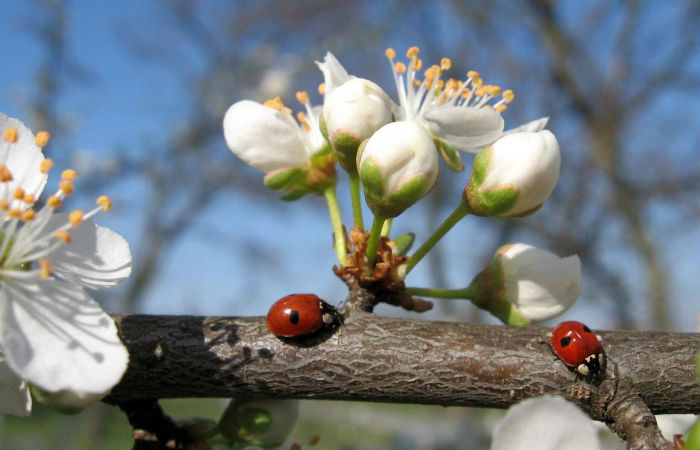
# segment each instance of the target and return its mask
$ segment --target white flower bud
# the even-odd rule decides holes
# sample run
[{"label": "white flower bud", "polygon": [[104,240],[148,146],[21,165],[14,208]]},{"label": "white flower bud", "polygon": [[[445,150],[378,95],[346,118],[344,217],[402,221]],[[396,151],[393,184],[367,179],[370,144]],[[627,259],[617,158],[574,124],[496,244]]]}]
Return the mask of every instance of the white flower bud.
[{"label": "white flower bud", "polygon": [[395,217],[426,195],[432,188],[437,180],[439,171],[436,147],[432,139],[422,126],[413,121],[401,121],[387,124],[376,132],[361,147],[357,157],[357,165],[368,205],[376,215],[386,218]]},{"label": "white flower bud", "polygon": [[276,448],[282,445],[294,427],[298,416],[299,404],[298,400],[259,400],[233,399],[226,408],[219,422],[218,427],[223,437],[233,443],[241,443],[247,446],[254,446],[264,448]]},{"label": "white flower bud", "polygon": [[547,395],[525,400],[511,407],[505,416],[494,429],[490,450],[499,450],[504,449],[513,450],[530,449],[551,450],[600,449],[600,443],[597,432],[591,419],[574,404],[558,396]]},{"label": "white flower bud", "polygon": [[308,165],[311,157],[318,149],[313,147],[309,138],[306,134],[294,120],[291,115],[249,100],[244,100],[233,104],[226,113],[223,121],[224,135],[230,150],[247,164],[265,173],[297,167],[304,167]]},{"label": "white flower bud", "polygon": [[477,215],[506,217],[513,216],[523,216],[531,214],[541,207],[553,190],[558,180],[560,167],[560,155],[558,142],[553,134],[547,130],[536,132],[518,132],[505,135],[488,148],[479,153],[475,159],[473,171],[464,192],[465,199],[472,213]]},{"label": "white flower bud", "polygon": [[561,315],[573,305],[580,295],[581,291],[581,263],[577,255],[562,258],[550,252],[525,244],[510,244],[501,247],[494,257],[494,263],[498,264],[501,270],[505,297],[515,308],[518,312],[529,320],[535,322],[546,320]]},{"label": "white flower bud", "polygon": [[336,88],[326,96],[323,109],[321,126],[331,145],[338,154],[341,164],[347,170],[355,170],[356,153],[359,145],[381,127],[392,121],[392,103],[389,97],[377,84],[365,79],[352,77]]}]

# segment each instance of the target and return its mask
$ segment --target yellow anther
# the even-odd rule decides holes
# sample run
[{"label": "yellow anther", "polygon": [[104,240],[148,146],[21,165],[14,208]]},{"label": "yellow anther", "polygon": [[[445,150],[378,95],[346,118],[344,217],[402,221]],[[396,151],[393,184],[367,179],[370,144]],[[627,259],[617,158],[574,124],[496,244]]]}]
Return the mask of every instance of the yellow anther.
[{"label": "yellow anther", "polygon": [[394,66],[394,71],[397,73],[405,73],[406,71],[406,66],[405,64],[401,62],[397,62]]},{"label": "yellow anther", "polygon": [[61,206],[62,202],[62,201],[58,196],[54,195],[50,196],[46,201],[47,206],[48,206],[53,209],[57,209]]},{"label": "yellow anther", "polygon": [[17,187],[14,192],[13,194],[13,198],[17,200],[21,200],[23,199],[25,195],[25,191],[20,187]]},{"label": "yellow anther", "polygon": [[308,93],[305,91],[300,91],[296,93],[296,98],[299,103],[304,104],[308,103],[310,100]]},{"label": "yellow anther", "polygon": [[424,75],[427,81],[428,80],[432,80],[441,76],[442,70],[440,66],[434,65],[425,70]]},{"label": "yellow anther", "polygon": [[414,87],[419,87],[421,83],[421,81],[416,79],[414,79],[413,82]]},{"label": "yellow anther", "polygon": [[11,127],[6,129],[3,135],[4,142],[5,141],[11,143],[16,143],[18,139],[18,132],[17,128],[13,127]]},{"label": "yellow anther", "polygon": [[481,88],[483,85],[483,80],[480,78],[476,78],[472,80],[473,85],[477,88]]},{"label": "yellow anther", "polygon": [[35,141],[36,145],[42,148],[48,144],[50,137],[50,133],[46,131],[41,131],[36,134]]},{"label": "yellow anther", "polygon": [[440,65],[443,70],[448,70],[450,69],[452,65],[452,61],[448,58],[442,58],[441,61]]},{"label": "yellow anther", "polygon": [[407,58],[412,58],[417,57],[420,51],[419,47],[415,46],[413,46],[408,49],[406,54]]},{"label": "yellow anther", "polygon": [[36,200],[34,195],[32,194],[27,194],[23,197],[22,202],[28,205],[29,205],[33,204]]},{"label": "yellow anther", "polygon": [[11,172],[8,167],[4,164],[0,164],[0,182],[8,182],[13,180],[13,177]]},{"label": "yellow anther", "polygon": [[72,182],[68,180],[64,180],[60,182],[59,183],[59,187],[63,194],[67,196],[72,194],[74,191],[74,186]]},{"label": "yellow anther", "polygon": [[306,116],[305,113],[301,111],[297,113],[297,119],[302,126],[305,131],[310,131],[311,128],[309,124]]},{"label": "yellow anther", "polygon": [[422,60],[418,58],[414,58],[412,61],[411,66],[414,71],[419,71],[421,70],[423,65]]},{"label": "yellow anther", "polygon": [[496,85],[490,85],[488,86],[489,90],[489,94],[495,97],[501,95],[502,91],[501,87]]},{"label": "yellow anther", "polygon": [[53,167],[53,161],[49,158],[47,158],[40,163],[40,171],[45,174],[47,174],[49,170]]},{"label": "yellow anther", "polygon": [[111,200],[108,196],[104,196],[104,195],[97,198],[96,203],[97,204],[102,206],[102,210],[106,212],[110,210],[112,206],[112,204]]},{"label": "yellow anther", "polygon": [[504,99],[505,103],[509,103],[513,101],[514,97],[514,93],[512,90],[508,89],[509,90],[504,91],[502,95],[503,99]]},{"label": "yellow anther", "polygon": [[40,270],[40,277],[41,279],[45,279],[49,277],[51,272],[51,266],[50,262],[46,259],[42,259],[38,261],[38,263]]},{"label": "yellow anther", "polygon": [[506,104],[502,104],[500,105],[495,107],[494,110],[500,113],[506,111],[507,107],[507,105]]},{"label": "yellow anther", "polygon": [[61,175],[61,179],[64,180],[72,181],[76,179],[77,179],[78,175],[76,171],[72,169],[67,169],[63,171]]},{"label": "yellow anther", "polygon": [[325,93],[325,83],[320,83],[318,87],[318,90],[319,94],[324,95]]},{"label": "yellow anther", "polygon": [[385,56],[390,60],[392,60],[396,58],[396,53],[394,49],[390,47],[385,50]]},{"label": "yellow anther", "polygon": [[467,77],[473,80],[474,79],[476,79],[480,78],[480,75],[477,71],[471,70],[467,72]]},{"label": "yellow anther", "polygon": [[441,91],[444,87],[445,83],[444,80],[440,79],[438,79],[437,84],[436,90]]},{"label": "yellow anther", "polygon": [[22,210],[17,208],[12,208],[7,212],[7,216],[12,219],[21,218],[22,212]]},{"label": "yellow anther", "polygon": [[0,199],[0,210],[7,211],[9,207],[9,203],[5,200],[4,199]]},{"label": "yellow anther", "polygon": [[468,99],[472,97],[472,93],[471,90],[467,89],[463,89],[465,90],[462,90],[461,94],[460,94],[463,99]]},{"label": "yellow anther", "polygon": [[59,230],[54,233],[54,236],[61,240],[62,241],[66,244],[69,244],[71,241],[71,237],[67,230]]},{"label": "yellow anther", "polygon": [[35,217],[36,213],[33,209],[28,209],[23,212],[21,216],[21,220],[27,222],[32,221]]},{"label": "yellow anther", "polygon": [[264,106],[274,109],[275,109],[286,114],[291,114],[291,109],[287,108],[283,103],[280,97],[278,96],[274,98],[264,102]]},{"label": "yellow anther", "polygon": [[486,94],[487,90],[482,86],[477,86],[479,87],[475,90],[475,94],[478,96],[483,96]]},{"label": "yellow anther", "polygon": [[79,210],[73,210],[69,215],[69,219],[68,217],[69,222],[72,227],[77,227],[82,221],[84,215],[83,211]]}]

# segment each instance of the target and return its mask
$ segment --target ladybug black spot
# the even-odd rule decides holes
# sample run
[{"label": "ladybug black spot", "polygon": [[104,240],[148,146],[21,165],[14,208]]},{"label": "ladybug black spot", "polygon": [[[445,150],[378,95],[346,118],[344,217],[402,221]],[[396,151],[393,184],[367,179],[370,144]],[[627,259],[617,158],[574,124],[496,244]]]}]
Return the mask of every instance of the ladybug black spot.
[{"label": "ladybug black spot", "polygon": [[295,325],[299,323],[299,312],[296,310],[292,310],[290,313],[289,318],[290,322]]},{"label": "ladybug black spot", "polygon": [[583,329],[584,331],[588,333],[591,333],[591,331],[589,327],[585,325],[584,324]]},{"label": "ladybug black spot", "polygon": [[560,342],[562,347],[565,347],[569,345],[571,340],[571,338],[567,336],[567,337],[562,338]]}]

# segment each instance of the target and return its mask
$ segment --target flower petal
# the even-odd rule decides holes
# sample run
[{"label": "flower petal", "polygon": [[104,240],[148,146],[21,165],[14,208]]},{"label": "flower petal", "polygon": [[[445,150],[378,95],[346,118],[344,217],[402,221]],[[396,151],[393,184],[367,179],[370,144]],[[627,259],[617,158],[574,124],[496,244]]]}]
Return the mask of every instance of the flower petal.
[{"label": "flower petal", "polygon": [[25,417],[31,413],[32,401],[26,382],[15,374],[10,368],[5,360],[4,353],[0,349],[0,414],[6,414]]},{"label": "flower petal", "polygon": [[332,53],[327,52],[323,62],[316,61],[317,65],[324,75],[324,96],[326,96],[337,87],[344,83],[351,78],[345,69]]},{"label": "flower petal", "polygon": [[[95,289],[109,288],[121,282],[129,276],[131,272],[132,256],[127,241],[117,233],[107,228],[99,226],[88,220],[83,222],[76,228],[70,231],[71,239],[70,244],[61,246],[50,255],[51,268],[54,273],[65,280],[80,284],[88,288]],[[68,214],[56,213],[50,218],[45,230],[53,230],[68,222]]]},{"label": "flower petal", "polygon": [[504,124],[503,118],[498,112],[491,109],[443,105],[429,110],[421,116],[421,121],[428,129],[433,136],[446,141],[458,149],[474,152],[492,143],[502,135]]},{"label": "flower petal", "polygon": [[523,401],[511,407],[503,419],[494,429],[493,438],[490,449],[495,450],[505,449],[514,450],[536,449],[541,450],[571,450],[582,449],[595,450],[601,448],[597,433],[590,418],[583,413],[577,406],[561,397],[546,395]]},{"label": "flower petal", "polygon": [[308,139],[303,133],[298,124],[288,115],[253,101],[243,100],[232,105],[225,114],[223,124],[225,139],[230,149],[247,164],[266,173],[280,169],[306,166],[313,151],[307,143]]},{"label": "flower petal", "polygon": [[0,292],[0,343],[6,352],[7,362],[14,372],[24,379],[46,391],[57,392],[66,390],[90,393],[107,393],[121,378],[128,364],[129,354],[119,338],[115,323],[80,286],[56,280],[49,279],[34,283],[5,281]]},{"label": "flower petal", "polygon": [[519,132],[538,132],[544,129],[549,121],[549,117],[543,117],[538,119],[528,122],[517,127],[506,131],[503,133],[504,135]]},{"label": "flower petal", "polygon": [[40,171],[40,164],[45,159],[40,148],[36,145],[34,133],[20,121],[0,113],[0,134],[4,134],[5,130],[11,127],[17,128],[18,134],[18,139],[16,143],[8,146],[8,143],[2,142],[0,156],[4,156],[4,152],[8,151],[6,163],[13,176],[13,180],[8,183],[5,191],[10,198],[4,198],[9,201],[16,188],[21,186],[26,193],[33,194],[38,198],[47,182],[47,175]]}]

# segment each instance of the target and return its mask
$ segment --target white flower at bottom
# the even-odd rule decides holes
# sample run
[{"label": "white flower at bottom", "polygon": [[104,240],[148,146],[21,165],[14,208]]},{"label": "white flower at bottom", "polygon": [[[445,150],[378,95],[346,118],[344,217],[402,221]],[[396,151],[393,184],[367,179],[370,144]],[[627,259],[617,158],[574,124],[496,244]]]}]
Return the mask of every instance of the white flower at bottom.
[{"label": "white flower at bottom", "polygon": [[576,450],[580,449],[595,450],[600,449],[600,442],[597,433],[590,418],[575,405],[561,397],[548,395],[525,400],[509,408],[508,412],[494,429],[490,450],[527,450],[531,449],[546,450]]},{"label": "white flower at bottom", "polygon": [[77,210],[67,214],[53,214],[64,198],[73,192],[73,181],[78,174],[71,170],[64,171],[57,192],[48,198],[44,207],[36,212],[33,207],[45,184],[51,161],[44,158],[36,141],[43,145],[48,138],[44,135],[35,136],[19,121],[0,114],[0,129],[4,135],[0,146],[0,313],[0,346],[4,349],[7,366],[19,377],[46,392],[71,398],[75,395],[97,399],[105,395],[121,378],[128,364],[128,352],[120,340],[115,323],[86,292],[84,287],[96,289],[111,287],[128,277],[131,270],[131,253],[125,240],[116,233],[93,224],[86,219],[111,206],[108,198],[100,197],[96,208],[85,213]]},{"label": "white flower at bottom", "polygon": [[246,446],[254,446],[264,448],[277,448],[282,445],[294,427],[298,418],[299,406],[299,400],[245,399],[233,399],[226,408],[219,422],[218,427],[223,437],[233,444],[242,444]]}]

